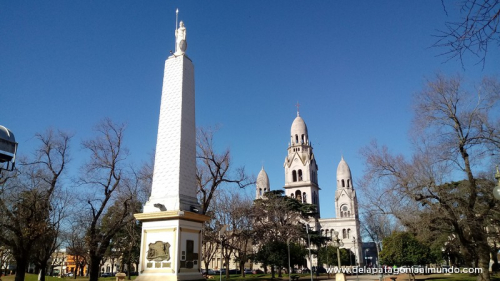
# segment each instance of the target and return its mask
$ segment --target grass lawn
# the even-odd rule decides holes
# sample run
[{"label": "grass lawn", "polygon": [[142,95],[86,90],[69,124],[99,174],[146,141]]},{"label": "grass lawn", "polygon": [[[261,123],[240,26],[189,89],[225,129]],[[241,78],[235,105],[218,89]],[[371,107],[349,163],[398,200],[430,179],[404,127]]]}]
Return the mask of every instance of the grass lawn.
[{"label": "grass lawn", "polygon": [[[417,279],[420,280],[441,281],[476,281],[477,277],[473,275],[465,274],[452,274],[448,275],[440,274],[435,274],[431,275],[417,275]],[[500,275],[496,274],[498,275],[490,275],[490,280],[495,281],[500,281]],[[403,276],[407,276],[405,273]],[[399,277],[398,280],[400,280]]]},{"label": "grass lawn", "polygon": [[[431,275],[416,275],[416,280],[443,281],[475,281],[477,277],[467,274],[452,274],[448,275],[440,274],[435,274]],[[240,274],[235,275],[230,275],[229,281],[269,281],[273,280],[277,281],[279,280],[288,281],[288,275],[284,273],[281,278],[277,277],[277,273],[275,279],[271,279],[271,274],[264,274],[248,275],[244,278]],[[46,276],[45,281],[71,281],[76,279],[73,277],[66,277],[62,278]],[[26,274],[25,281],[38,281],[38,274]],[[295,275],[299,275],[301,281],[311,280],[309,274],[292,274]],[[1,281],[14,281],[15,275],[11,275],[9,276],[2,276]],[[320,276],[313,276],[315,280],[324,280],[329,279],[325,273]],[[397,281],[401,281],[408,280],[408,274],[402,274],[398,276]],[[103,278],[99,278],[100,281],[115,281],[117,277],[105,277]],[[208,281],[220,281],[219,275],[211,275]],[[500,281],[500,275],[491,276],[491,281]],[[76,280],[79,281],[88,280],[88,277],[77,277]],[[334,275],[330,273],[330,279],[335,279]],[[222,281],[227,279],[223,275]],[[132,276],[133,281],[137,276]]]},{"label": "grass lawn", "polygon": [[[76,277],[76,279],[73,277],[66,277],[60,278],[56,277],[46,276],[45,279],[47,281],[71,281],[75,280],[80,281],[87,280],[90,278],[86,277]],[[38,281],[38,275],[36,274],[26,274],[25,276],[25,280],[23,281]],[[15,277],[15,275],[11,275],[9,276],[2,276],[1,280],[4,281],[14,281]],[[99,278],[99,280],[106,281],[115,281],[117,277],[101,277],[103,278]],[[131,279],[133,280],[138,276],[131,276]],[[125,281],[129,279],[125,278]]]}]

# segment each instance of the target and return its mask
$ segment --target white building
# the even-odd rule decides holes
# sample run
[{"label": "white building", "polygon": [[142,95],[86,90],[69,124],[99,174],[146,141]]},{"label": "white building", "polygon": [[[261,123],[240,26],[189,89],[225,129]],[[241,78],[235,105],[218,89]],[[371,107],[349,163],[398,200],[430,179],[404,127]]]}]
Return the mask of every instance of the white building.
[{"label": "white building", "polygon": [[[342,157],[337,169],[337,180],[335,198],[333,198],[335,206],[336,214],[336,218],[321,218],[320,211],[319,193],[321,189],[318,183],[318,167],[308,133],[306,124],[297,111],[297,116],[294,120],[291,127],[290,142],[287,149],[287,155],[284,162],[285,182],[284,188],[287,196],[294,198],[302,202],[316,205],[318,209],[318,213],[316,217],[309,222],[309,227],[315,231],[319,231],[324,236],[334,239],[334,234],[338,232],[338,238],[343,244],[342,248],[350,249],[356,255],[356,260],[359,264],[363,264],[360,234],[360,227],[358,211],[358,206],[356,194],[353,184],[351,171],[346,161]],[[270,191],[270,185],[268,176],[263,167],[257,178],[256,191],[256,199],[260,198],[264,191]],[[313,265],[316,266],[316,262],[313,258]]]}]

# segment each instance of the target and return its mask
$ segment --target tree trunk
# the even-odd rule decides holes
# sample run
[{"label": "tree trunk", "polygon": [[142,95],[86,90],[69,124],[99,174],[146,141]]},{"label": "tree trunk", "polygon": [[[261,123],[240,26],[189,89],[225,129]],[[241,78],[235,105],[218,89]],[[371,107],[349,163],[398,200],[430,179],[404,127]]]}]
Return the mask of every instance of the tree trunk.
[{"label": "tree trunk", "polygon": [[46,271],[47,266],[47,262],[45,261],[40,264],[41,268],[40,269],[41,272],[40,277],[40,281],[45,281]]},{"label": "tree trunk", "polygon": [[25,259],[21,257],[15,257],[16,263],[16,270],[15,281],[24,281],[25,279],[25,273],[27,265],[27,259]]},{"label": "tree trunk", "polygon": [[478,252],[479,258],[479,268],[482,268],[482,273],[480,273],[477,277],[477,281],[490,281],[489,266],[490,258],[489,251],[480,249],[482,250]]},{"label": "tree trunk", "polygon": [[226,275],[226,279],[229,279],[229,263],[230,259],[228,258],[226,258],[224,259],[225,263]]},{"label": "tree trunk", "polygon": [[245,272],[244,267],[244,263],[245,265],[244,261],[242,261],[240,260],[239,264],[240,272],[242,277],[245,277],[245,273],[244,270]]},{"label": "tree trunk", "polygon": [[492,268],[492,272],[494,273],[498,271],[499,271],[499,267],[498,258],[497,254],[499,250],[495,241],[494,244],[491,248],[491,252],[490,254],[492,257],[493,263]]},{"label": "tree trunk", "polygon": [[79,267],[79,263],[77,262],[76,261],[77,261],[77,257],[73,258],[75,259],[75,267],[73,278],[74,279],[76,279],[77,276],[79,271],[78,272]]},{"label": "tree trunk", "polygon": [[100,269],[100,261],[99,257],[92,255],[90,257],[90,263],[89,268],[90,272],[89,281],[98,281],[99,277]]},{"label": "tree trunk", "polygon": [[274,265],[271,265],[271,273],[272,277],[270,278],[274,279],[275,277],[275,272]]},{"label": "tree trunk", "polygon": [[129,260],[127,264],[127,270],[128,280],[131,280],[131,276],[132,262]]}]

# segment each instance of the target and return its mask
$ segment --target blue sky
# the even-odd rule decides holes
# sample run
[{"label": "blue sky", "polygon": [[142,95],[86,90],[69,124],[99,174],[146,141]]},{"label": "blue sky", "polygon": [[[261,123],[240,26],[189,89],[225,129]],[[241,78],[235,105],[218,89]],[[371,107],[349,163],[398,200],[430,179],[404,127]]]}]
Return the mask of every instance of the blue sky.
[{"label": "blue sky", "polygon": [[[444,27],[444,21],[456,19],[454,1],[446,1],[449,17],[445,14],[440,1],[124,1],[0,1],[0,123],[15,132],[20,153],[29,153],[36,144],[33,135],[50,127],[74,132],[73,154],[75,170],[84,156],[79,144],[80,140],[92,137],[91,127],[105,117],[128,124],[126,143],[131,152],[131,158],[138,163],[147,160],[156,143],[164,62],[174,47],[175,9],[180,8],[180,18],[187,27],[188,55],[195,64],[197,125],[220,125],[216,141],[220,148],[230,147],[234,163],[257,175],[263,162],[273,190],[284,186],[283,165],[292,122],[296,115],[295,103],[300,102],[300,112],[307,125],[319,167],[320,201],[323,218],[335,216],[333,207],[336,170],[342,154],[351,168],[355,183],[361,179],[365,167],[358,151],[373,139],[397,152],[409,153],[408,133],[410,129],[412,95],[421,89],[426,77],[432,77],[437,72],[448,74],[460,73],[472,81],[486,75],[499,75],[500,51],[491,47],[485,67],[475,65],[476,59],[468,56],[465,71],[457,60],[444,63],[445,58],[436,56],[445,50],[430,48],[437,38],[431,36]],[[253,186],[247,192],[253,194]]]}]

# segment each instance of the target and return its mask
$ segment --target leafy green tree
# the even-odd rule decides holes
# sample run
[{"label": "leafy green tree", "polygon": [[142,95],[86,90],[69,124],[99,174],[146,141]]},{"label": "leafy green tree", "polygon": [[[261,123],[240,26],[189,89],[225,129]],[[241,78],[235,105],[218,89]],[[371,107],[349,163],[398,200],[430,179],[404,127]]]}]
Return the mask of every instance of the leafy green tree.
[{"label": "leafy green tree", "polygon": [[429,247],[420,242],[411,234],[407,232],[396,232],[383,240],[383,248],[380,254],[381,263],[400,266],[407,266],[427,264],[433,262]]},{"label": "leafy green tree", "polygon": [[[276,265],[279,268],[288,266],[282,261],[287,261],[287,240],[293,243],[297,243],[300,241],[304,241],[304,237],[307,237],[303,223],[307,221],[309,217],[314,217],[316,214],[316,205],[304,204],[293,198],[285,196],[283,190],[275,190],[277,191],[266,192],[264,198],[254,201],[253,209],[252,213],[256,240],[258,244],[258,250],[256,256],[256,260],[262,262],[263,264],[271,266],[272,279],[275,275],[274,269]],[[280,269],[279,274],[282,274]]]},{"label": "leafy green tree", "polygon": [[[333,266],[338,266],[337,253],[337,248],[330,245],[320,248],[318,252],[318,264],[323,264],[328,267]],[[354,265],[354,254],[349,249],[339,248],[341,265]]]}]

